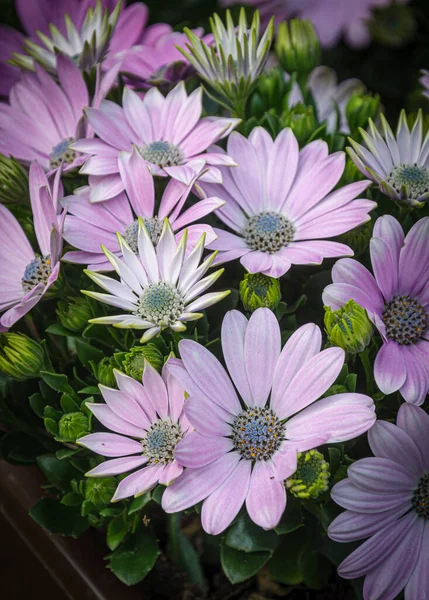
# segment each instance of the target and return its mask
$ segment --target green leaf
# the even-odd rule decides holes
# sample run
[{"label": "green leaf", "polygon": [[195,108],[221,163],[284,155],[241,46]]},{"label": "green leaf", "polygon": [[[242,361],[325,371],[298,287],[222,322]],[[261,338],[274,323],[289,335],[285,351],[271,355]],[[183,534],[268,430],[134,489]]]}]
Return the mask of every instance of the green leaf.
[{"label": "green leaf", "polygon": [[84,501],[81,506],[81,516],[84,517],[88,516],[90,512],[96,511],[95,507],[90,500],[84,500]]},{"label": "green leaf", "polygon": [[303,526],[303,520],[300,501],[296,498],[290,493],[287,497],[287,502],[286,509],[282,516],[280,522],[274,530],[279,534],[287,534],[292,532]]},{"label": "green leaf", "polygon": [[49,482],[56,486],[60,490],[66,492],[71,489],[71,480],[80,478],[81,476],[79,472],[66,460],[62,459],[58,459],[55,455],[48,454],[37,457],[37,463],[45,475]]},{"label": "green leaf", "polygon": [[143,508],[150,502],[151,498],[151,492],[146,492],[146,493],[136,498],[134,498],[128,510],[128,515],[130,515],[142,509]]},{"label": "green leaf", "polygon": [[109,522],[107,530],[107,534],[106,541],[107,545],[112,552],[120,545],[127,533],[129,528],[129,524],[125,521],[124,515],[120,515]]},{"label": "green leaf", "polygon": [[304,551],[305,539],[299,530],[285,536],[281,544],[276,551],[268,564],[268,568],[270,576],[274,581],[287,585],[296,586],[304,581],[304,574],[299,560],[300,554]]},{"label": "green leaf", "polygon": [[67,329],[61,325],[59,324],[53,324],[48,327],[45,331],[50,334],[61,336],[69,337],[73,337],[77,335],[77,334]]},{"label": "green leaf", "polygon": [[180,513],[169,515],[169,554],[174,562],[181,567],[188,576],[190,581],[195,584],[202,590],[206,590],[206,583],[198,554],[191,542],[180,529]]},{"label": "green leaf", "polygon": [[98,387],[94,386],[88,386],[78,391],[78,394],[87,395],[101,395],[101,393]]},{"label": "green leaf", "polygon": [[332,569],[330,562],[323,556],[317,552],[313,551],[311,544],[307,543],[306,547],[300,556],[300,564],[303,575],[303,579],[306,586],[312,589],[320,590],[326,587],[329,581],[331,575]]},{"label": "green leaf", "polygon": [[226,545],[234,549],[247,553],[261,551],[267,551],[272,554],[277,547],[280,541],[279,537],[274,530],[265,531],[251,521],[247,515],[244,515],[231,527],[226,536],[225,541]]},{"label": "green leaf", "polygon": [[56,452],[56,457],[60,460],[62,460],[70,457],[77,453],[82,451],[82,448],[75,449],[69,448],[62,448]]},{"label": "green leaf", "polygon": [[66,506],[57,500],[50,498],[43,498],[36,503],[30,510],[29,514],[36,522],[50,533],[78,538],[89,526],[87,520],[81,517],[79,507],[74,507]]},{"label": "green leaf", "polygon": [[68,383],[68,377],[64,374],[59,374],[42,371],[40,374],[46,384],[54,390],[61,393],[65,393],[69,394],[73,396],[75,392],[72,387]]},{"label": "green leaf", "polygon": [[157,541],[153,532],[150,528],[141,527],[135,534],[131,536],[116,550],[108,557],[109,561],[109,567],[116,576],[126,585],[135,585],[144,579],[152,569],[160,553]]},{"label": "green leaf", "polygon": [[44,414],[44,408],[46,404],[46,402],[43,398],[41,394],[37,392],[33,394],[29,397],[29,401],[30,405],[33,410],[39,417],[43,418]]},{"label": "green leaf", "polygon": [[70,492],[65,495],[61,500],[61,504],[63,504],[66,506],[80,506],[83,500],[82,496],[74,492]]},{"label": "green leaf", "polygon": [[233,585],[244,581],[255,575],[267,562],[271,556],[271,552],[257,552],[247,553],[236,550],[222,543],[221,550],[221,562],[222,568],[227,578]]},{"label": "green leaf", "polygon": [[158,485],[152,492],[152,498],[157,504],[161,504],[163,494],[166,488],[166,487],[162,485]]},{"label": "green leaf", "polygon": [[27,465],[36,463],[37,457],[40,454],[46,452],[46,448],[38,441],[38,439],[26,433],[18,431],[13,431],[3,435],[0,442],[0,458],[13,465]]},{"label": "green leaf", "polygon": [[346,377],[345,381],[345,385],[349,392],[353,393],[356,389],[357,378],[357,374],[353,373],[351,373]]},{"label": "green leaf", "polygon": [[119,515],[123,512],[123,508],[121,507],[108,507],[99,511],[99,515],[106,517],[115,517]]},{"label": "green leaf", "polygon": [[57,436],[59,432],[58,423],[54,420],[50,418],[45,418],[44,421],[44,425],[48,432],[55,436]]},{"label": "green leaf", "polygon": [[333,447],[329,447],[328,450],[328,461],[330,465],[329,472],[330,470],[331,475],[334,475],[338,469],[341,463],[341,459],[342,455],[340,450],[337,448]]},{"label": "green leaf", "polygon": [[104,353],[86,342],[79,338],[75,339],[77,355],[79,359],[86,368],[90,368],[89,362],[93,361],[97,363],[105,356]]},{"label": "green leaf", "polygon": [[61,407],[63,409],[64,413],[68,413],[79,412],[80,408],[79,404],[75,402],[75,401],[71,396],[67,394],[63,394],[60,401]]}]

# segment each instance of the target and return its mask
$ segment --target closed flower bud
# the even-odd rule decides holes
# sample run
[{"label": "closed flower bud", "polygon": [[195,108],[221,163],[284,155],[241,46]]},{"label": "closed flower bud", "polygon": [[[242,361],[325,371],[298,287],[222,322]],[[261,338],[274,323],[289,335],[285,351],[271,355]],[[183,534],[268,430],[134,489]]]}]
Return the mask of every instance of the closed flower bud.
[{"label": "closed flower bud", "polygon": [[260,273],[253,274],[247,273],[240,283],[240,296],[245,310],[252,312],[259,308],[264,307],[274,310],[280,302],[281,298],[280,284],[279,280]]},{"label": "closed flower bud", "polygon": [[283,22],[279,24],[275,46],[275,50],[281,64],[285,71],[289,73],[297,72],[303,74],[308,74],[319,64],[320,58],[320,44],[312,23],[307,20],[293,19],[287,22]]},{"label": "closed flower bud", "polygon": [[373,327],[367,315],[366,310],[350,299],[344,306],[334,312],[331,308],[325,306],[325,311],[324,324],[330,341],[333,345],[341,347],[347,352],[351,354],[355,354],[363,351],[368,345],[371,339],[373,332]]},{"label": "closed flower bud", "polygon": [[63,441],[70,442],[75,442],[76,439],[87,433],[89,429],[89,424],[87,416],[81,412],[66,413],[60,418],[59,425],[59,436]]},{"label": "closed flower bud", "polygon": [[290,127],[295,135],[300,145],[304,144],[312,134],[319,126],[315,115],[313,107],[299,103],[286,111],[283,116],[282,123],[285,127]]},{"label": "closed flower bud", "polygon": [[23,203],[25,204],[29,202],[29,183],[27,171],[12,157],[7,157],[0,153],[0,203]]},{"label": "closed flower bud", "polygon": [[39,377],[40,373],[44,366],[45,356],[42,346],[24,334],[16,333],[3,333],[0,337],[0,371],[13,378],[19,381]]},{"label": "closed flower bud", "polygon": [[145,360],[151,363],[153,367],[160,371],[164,363],[164,358],[162,354],[155,344],[149,343],[143,346],[133,347],[126,355],[123,362],[123,366],[126,374],[141,382],[143,374]]},{"label": "closed flower bud", "polygon": [[85,485],[85,494],[86,500],[89,500],[98,510],[109,504],[114,494],[117,487],[117,481],[112,477],[107,477],[105,478],[87,478]]},{"label": "closed flower bud", "polygon": [[316,450],[312,450],[302,453],[298,453],[297,458],[297,470],[290,478],[286,480],[286,488],[296,497],[306,499],[319,497],[320,495],[328,490],[330,474],[329,469],[329,463],[325,461],[323,455]]},{"label": "closed flower bud", "polygon": [[113,358],[105,357],[96,365],[92,366],[94,374],[99,383],[108,387],[116,387],[116,379],[114,373],[114,368],[118,367],[117,361]]},{"label": "closed flower bud", "polygon": [[86,298],[77,297],[75,298],[72,297],[58,302],[57,309],[57,314],[62,326],[74,332],[81,332],[88,324],[88,320],[92,318],[93,314]]},{"label": "closed flower bud", "polygon": [[374,120],[378,117],[380,110],[380,97],[377,95],[374,96],[370,94],[356,94],[351,96],[346,106],[346,116],[349,127],[351,133],[351,137],[355,138],[360,135],[358,132],[359,128],[366,129],[370,119]]},{"label": "closed flower bud", "polygon": [[373,226],[372,220],[367,222],[339,236],[337,240],[351,247],[354,252],[355,258],[360,256],[368,250],[370,240],[372,236]]}]

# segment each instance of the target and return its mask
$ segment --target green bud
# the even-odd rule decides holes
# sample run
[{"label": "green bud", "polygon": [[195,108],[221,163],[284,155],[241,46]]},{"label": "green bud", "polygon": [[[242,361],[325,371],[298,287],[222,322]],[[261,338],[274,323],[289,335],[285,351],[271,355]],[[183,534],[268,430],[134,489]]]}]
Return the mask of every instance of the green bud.
[{"label": "green bud", "polygon": [[40,376],[40,371],[43,370],[45,359],[45,354],[42,346],[35,341],[24,334],[16,333],[3,333],[0,337],[0,371],[13,378],[19,381],[23,381],[27,379],[36,378]]},{"label": "green bud", "polygon": [[274,68],[261,75],[257,83],[256,89],[252,95],[249,104],[248,112],[249,116],[254,116],[260,120],[264,113],[274,109],[275,112],[281,113],[290,87],[290,83],[286,81],[283,71],[279,68]]},{"label": "green bud", "polygon": [[133,347],[126,355],[123,362],[123,366],[126,374],[141,382],[143,374],[145,360],[149,361],[153,367],[160,371],[164,363],[164,357],[156,345],[152,343],[145,344],[147,345]]},{"label": "green bud", "polygon": [[283,22],[279,24],[275,46],[275,50],[281,64],[285,71],[289,73],[296,72],[304,74],[308,74],[320,63],[320,44],[312,23],[308,20],[293,19],[287,22]]},{"label": "green bud", "polygon": [[338,241],[351,247],[355,254],[355,258],[360,256],[366,252],[369,246],[369,243],[372,236],[373,226],[372,220],[367,222],[339,236],[338,237]]},{"label": "green bud", "polygon": [[0,153],[0,202],[5,203],[29,203],[29,184],[27,171],[12,157],[7,157]]},{"label": "green bud", "polygon": [[360,137],[359,128],[366,129],[370,119],[374,120],[378,117],[380,110],[380,97],[377,95],[374,96],[368,93],[369,94],[356,94],[351,96],[346,106],[346,116],[349,126],[352,138]]},{"label": "green bud", "polygon": [[114,369],[118,367],[118,365],[115,358],[104,357],[97,365],[92,365],[94,375],[99,382],[100,383],[108,387],[116,387],[116,379],[114,373]]},{"label": "green bud", "polygon": [[316,450],[312,450],[302,453],[298,453],[297,458],[297,470],[290,478],[286,480],[286,486],[295,497],[306,499],[319,497],[321,494],[328,490],[330,474],[329,469],[329,463],[325,461],[323,455]]},{"label": "green bud", "polygon": [[417,26],[413,11],[410,7],[393,2],[387,6],[380,8],[374,10],[374,18],[369,24],[369,29],[372,36],[376,41],[384,45],[392,47],[402,47],[412,39],[415,33]]},{"label": "green bud", "polygon": [[300,103],[288,109],[283,115],[282,121],[283,127],[290,127],[295,135],[300,145],[303,145],[319,126],[315,115],[313,107]]},{"label": "green bud", "polygon": [[370,341],[373,333],[373,327],[368,317],[365,309],[352,300],[349,300],[344,306],[335,311],[328,307],[324,307],[325,311],[324,324],[330,341],[333,345],[341,347],[347,352],[351,354],[355,354],[361,352],[366,348]]},{"label": "green bud", "polygon": [[89,422],[87,416],[81,412],[74,412],[62,415],[59,422],[59,437],[64,441],[71,442],[75,442],[77,438],[78,438],[85,434],[89,431]]},{"label": "green bud", "polygon": [[260,273],[253,274],[247,273],[240,283],[240,296],[245,310],[252,312],[261,307],[267,307],[274,311],[281,299],[281,293],[279,280]]},{"label": "green bud", "polygon": [[109,504],[115,492],[117,485],[117,481],[112,477],[105,478],[87,478],[85,485],[85,498],[89,501],[98,509],[100,509]]},{"label": "green bud", "polygon": [[67,298],[58,302],[56,312],[61,323],[64,327],[74,332],[81,332],[88,324],[88,320],[92,318],[93,314],[86,298],[82,297],[74,297],[70,298]]}]

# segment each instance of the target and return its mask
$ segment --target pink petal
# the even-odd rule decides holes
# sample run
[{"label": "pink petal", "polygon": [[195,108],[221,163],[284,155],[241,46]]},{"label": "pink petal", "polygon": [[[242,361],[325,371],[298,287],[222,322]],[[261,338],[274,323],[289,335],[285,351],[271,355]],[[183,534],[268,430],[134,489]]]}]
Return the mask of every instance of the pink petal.
[{"label": "pink petal", "polygon": [[254,465],[251,477],[250,485],[246,501],[246,508],[251,519],[258,525],[266,530],[273,529],[279,522],[286,506],[286,494],[283,482],[277,480],[274,474],[273,465],[269,462],[261,461],[257,461]]},{"label": "pink petal", "polygon": [[244,355],[244,342],[248,321],[242,313],[236,310],[228,312],[225,316],[222,325],[221,337],[222,349],[226,365],[233,381],[241,397],[248,406],[253,406],[253,399],[246,371]]},{"label": "pink petal", "polygon": [[221,456],[234,449],[233,441],[224,437],[207,437],[197,432],[191,432],[177,444],[175,451],[175,457],[177,461],[185,467],[194,468],[199,468],[209,464]]},{"label": "pink petal", "polygon": [[119,457],[142,453],[142,447],[140,443],[120,435],[109,433],[93,433],[79,439],[79,444],[84,446],[97,453],[109,457]]},{"label": "pink petal", "polygon": [[97,466],[86,474],[87,477],[103,477],[119,475],[134,469],[144,464],[149,460],[144,456],[133,456],[131,457],[125,457],[108,460]]},{"label": "pink petal", "polygon": [[412,438],[405,431],[389,422],[383,421],[377,421],[368,433],[368,441],[371,449],[375,456],[388,459],[398,463],[402,466],[415,477],[420,477],[423,470],[422,458],[418,448]]},{"label": "pink petal", "polygon": [[374,365],[374,375],[377,385],[384,394],[390,394],[398,390],[404,385],[407,375],[403,356],[402,349],[396,342],[390,341],[383,344],[376,357]]},{"label": "pink petal", "polygon": [[154,367],[150,363],[146,361],[143,376],[143,385],[150,401],[154,407],[158,415],[163,419],[168,418],[168,398],[166,386],[162,377]]},{"label": "pink petal", "polygon": [[148,466],[128,476],[120,482],[112,499],[112,503],[128,497],[133,496],[141,495],[155,487],[165,468],[164,464],[158,466]]},{"label": "pink petal", "polygon": [[424,469],[429,470],[429,455],[427,452],[427,445],[429,434],[429,416],[422,408],[407,404],[402,404],[397,415],[397,425],[411,437],[420,451],[420,453]]}]

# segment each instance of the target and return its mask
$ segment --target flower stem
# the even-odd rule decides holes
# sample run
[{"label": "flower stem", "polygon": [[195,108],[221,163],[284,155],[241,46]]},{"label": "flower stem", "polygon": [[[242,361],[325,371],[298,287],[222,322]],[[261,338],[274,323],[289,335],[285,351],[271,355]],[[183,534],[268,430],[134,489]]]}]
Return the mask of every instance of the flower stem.
[{"label": "flower stem", "polygon": [[370,359],[369,354],[368,347],[363,352],[359,353],[360,359],[365,372],[366,380],[366,388],[367,394],[371,396],[374,394],[375,388],[374,383],[375,383],[374,379],[373,370]]}]

